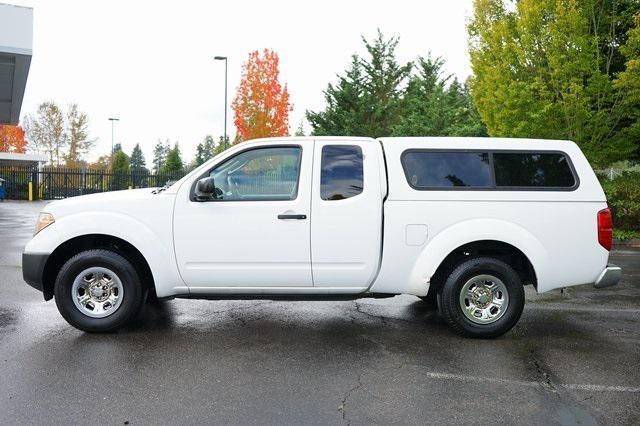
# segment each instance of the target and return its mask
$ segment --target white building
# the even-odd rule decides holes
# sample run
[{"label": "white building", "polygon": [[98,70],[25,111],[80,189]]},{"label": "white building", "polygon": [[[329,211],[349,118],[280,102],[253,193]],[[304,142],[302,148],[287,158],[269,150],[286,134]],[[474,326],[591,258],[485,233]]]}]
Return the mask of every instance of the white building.
[{"label": "white building", "polygon": [[36,167],[38,168],[47,162],[47,156],[42,154],[11,153],[7,152],[0,152],[0,167],[4,166],[23,167]]},{"label": "white building", "polygon": [[32,54],[33,34],[33,9],[31,8],[0,3],[0,124],[18,124]]}]

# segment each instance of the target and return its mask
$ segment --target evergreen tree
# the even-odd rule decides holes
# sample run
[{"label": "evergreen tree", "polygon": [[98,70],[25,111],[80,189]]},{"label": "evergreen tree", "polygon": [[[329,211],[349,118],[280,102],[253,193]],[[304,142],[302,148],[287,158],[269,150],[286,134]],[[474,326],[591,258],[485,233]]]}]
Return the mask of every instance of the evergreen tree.
[{"label": "evergreen tree", "polygon": [[400,117],[398,124],[393,127],[393,134],[399,136],[486,136],[486,131],[473,105],[467,88],[460,83],[450,75],[443,76],[442,69],[445,63],[442,58],[433,58],[429,57],[417,59],[415,67],[417,71],[410,78],[403,94],[403,112]]},{"label": "evergreen tree", "polygon": [[301,120],[295,133],[294,136],[302,137],[305,136],[303,121]]},{"label": "evergreen tree", "polygon": [[386,40],[379,32],[376,39],[372,44],[363,39],[369,56],[365,60],[354,55],[350,66],[343,76],[339,76],[336,85],[330,84],[325,92],[326,108],[320,112],[307,111],[306,116],[312,127],[314,135],[362,135],[374,137],[391,136],[486,136],[486,130],[471,99],[468,88],[449,75],[443,75],[444,61],[440,58],[418,58],[416,62],[399,65],[395,58],[395,51],[398,41],[397,37]]},{"label": "evergreen tree", "polygon": [[214,139],[211,135],[207,135],[203,141],[196,146],[196,154],[193,162],[196,167],[202,164],[212,158],[216,155],[216,145]]},{"label": "evergreen tree", "polygon": [[164,174],[174,175],[183,173],[184,169],[184,165],[179,148],[177,141],[173,148],[169,150],[169,151],[166,157],[166,160],[161,170],[161,173]]},{"label": "evergreen tree", "polygon": [[195,167],[197,167],[201,165],[205,162],[205,155],[206,157],[204,145],[203,143],[199,143],[196,147],[196,154],[193,161]]},{"label": "evergreen tree", "polygon": [[220,135],[218,144],[214,146],[213,152],[213,156],[215,156],[225,151],[225,145],[227,149],[231,146],[229,142],[229,136],[227,136],[226,140],[226,144],[223,136],[221,136]]},{"label": "evergreen tree", "polygon": [[447,135],[452,136],[488,136],[487,130],[472,99],[468,84],[461,85],[456,78],[447,90],[447,96],[452,107],[453,111],[450,117],[450,123]]},{"label": "evergreen tree", "polygon": [[165,143],[159,140],[154,147],[153,156],[153,173],[158,174],[163,167],[165,163],[169,149],[168,141]]},{"label": "evergreen tree", "polygon": [[317,136],[336,135],[354,136],[363,134],[365,118],[367,114],[367,108],[364,101],[364,87],[361,64],[358,56],[354,55],[351,60],[350,68],[346,70],[344,77],[339,74],[337,85],[330,83],[324,93],[326,105],[324,111],[315,112],[311,111],[306,111],[306,117],[312,128],[312,134]]},{"label": "evergreen tree", "polygon": [[393,126],[397,124],[402,112],[401,85],[411,71],[412,63],[400,64],[395,60],[395,52],[398,42],[398,38],[385,39],[379,30],[378,35],[372,43],[362,38],[367,51],[367,57],[363,58],[353,55],[350,67],[343,76],[339,74],[337,85],[329,84],[324,93],[327,106],[324,111],[317,112],[307,111],[306,116],[312,127],[314,135],[355,135],[377,137],[391,135]]},{"label": "evergreen tree", "polygon": [[142,151],[138,142],[134,147],[130,159],[130,165],[131,171],[138,172],[142,171],[146,171],[146,162]]},{"label": "evergreen tree", "polygon": [[112,169],[113,173],[128,174],[130,170],[130,162],[129,157],[121,150],[119,150],[114,153],[112,164]]},{"label": "evergreen tree", "polygon": [[111,188],[114,190],[122,189],[126,189],[130,184],[130,164],[129,157],[120,149],[115,152],[112,161],[112,167]]},{"label": "evergreen tree", "polygon": [[213,136],[209,135],[207,135],[203,143],[204,159],[204,161],[206,161],[212,158],[213,158],[216,146],[215,140],[214,140]]}]

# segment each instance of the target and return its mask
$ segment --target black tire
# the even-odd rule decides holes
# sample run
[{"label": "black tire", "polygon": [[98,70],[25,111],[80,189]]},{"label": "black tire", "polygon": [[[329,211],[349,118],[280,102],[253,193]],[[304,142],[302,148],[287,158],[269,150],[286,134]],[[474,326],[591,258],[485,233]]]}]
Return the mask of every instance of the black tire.
[{"label": "black tire", "polygon": [[[144,291],[137,272],[130,262],[122,256],[109,250],[97,249],[82,252],[74,256],[65,263],[58,273],[54,287],[54,294],[57,307],[60,313],[70,325],[87,332],[108,332],[123,326],[133,320],[140,310],[144,299]],[[93,267],[99,267],[108,269],[117,275],[123,287],[122,300],[117,308],[107,316],[102,318],[94,318],[83,313],[74,302],[72,292],[73,283],[77,276],[85,270]]]},{"label": "black tire", "polygon": [[[461,262],[449,275],[439,293],[439,305],[440,313],[445,320],[456,332],[467,337],[484,338],[492,338],[502,335],[511,329],[518,321],[523,311],[525,300],[524,289],[519,276],[513,268],[501,260],[489,257],[478,257]],[[469,319],[463,312],[460,300],[460,294],[466,282],[476,275],[489,274],[498,278],[505,285],[508,295],[508,302],[507,307],[498,319],[488,324],[479,324]]]}]

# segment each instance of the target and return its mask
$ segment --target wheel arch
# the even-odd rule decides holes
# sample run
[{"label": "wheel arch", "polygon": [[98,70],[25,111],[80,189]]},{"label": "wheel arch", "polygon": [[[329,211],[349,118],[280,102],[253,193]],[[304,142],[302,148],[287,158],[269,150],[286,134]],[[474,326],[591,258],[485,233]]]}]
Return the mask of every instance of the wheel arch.
[{"label": "wheel arch", "polygon": [[541,242],[530,232],[518,225],[508,221],[492,219],[475,219],[462,222],[444,229],[432,238],[417,258],[411,273],[411,294],[426,294],[425,285],[429,289],[447,270],[448,266],[465,257],[475,254],[493,255],[501,259],[510,256],[516,259],[522,266],[521,270],[524,277],[537,288],[538,283],[546,279],[546,274],[548,254]]},{"label": "wheel arch", "polygon": [[440,263],[433,274],[430,281],[430,291],[437,291],[449,274],[462,262],[468,259],[476,257],[491,257],[503,261],[513,268],[519,275],[523,285],[530,284],[537,288],[537,278],[535,268],[527,256],[517,247],[513,245],[502,241],[494,240],[479,240],[467,243],[452,250]]},{"label": "wheel arch", "polygon": [[60,269],[70,258],[83,251],[97,248],[111,250],[123,256],[129,261],[136,270],[145,289],[155,289],[155,284],[154,277],[148,262],[139,249],[132,244],[121,238],[112,235],[95,233],[80,235],[67,240],[57,246],[48,258],[43,271],[43,292],[45,300],[49,300],[53,298],[55,281]]}]

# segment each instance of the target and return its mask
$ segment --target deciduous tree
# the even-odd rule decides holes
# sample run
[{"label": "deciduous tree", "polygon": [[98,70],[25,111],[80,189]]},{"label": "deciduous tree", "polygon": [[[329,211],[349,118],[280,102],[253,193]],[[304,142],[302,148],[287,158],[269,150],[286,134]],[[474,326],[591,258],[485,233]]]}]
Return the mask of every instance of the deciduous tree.
[{"label": "deciduous tree", "polygon": [[89,137],[88,122],[88,117],[86,113],[78,110],[77,104],[71,104],[66,115],[66,131],[68,147],[68,151],[64,156],[67,167],[76,167],[80,166],[85,155],[90,151],[96,140]]},{"label": "deciduous tree", "polygon": [[0,125],[0,152],[5,152],[24,153],[26,150],[25,131],[20,126]]},{"label": "deciduous tree", "polygon": [[577,142],[594,165],[602,165],[627,157],[634,149],[634,141],[625,136],[636,121],[632,116],[638,105],[629,101],[629,93],[625,88],[634,87],[637,73],[627,73],[637,56],[630,58],[627,49],[630,29],[634,27],[632,16],[640,11],[640,3],[633,0],[522,0],[508,4],[503,0],[475,0],[473,18],[469,25],[471,61],[474,75],[471,81],[471,92],[480,114],[492,136],[570,139]]},{"label": "deciduous tree", "polygon": [[[623,127],[617,136],[625,140],[640,141],[640,14],[635,19],[635,27],[628,32],[628,38],[620,50],[624,60],[624,70],[619,73],[614,83],[617,90],[621,93],[625,94],[622,101],[624,109],[629,112],[625,118],[627,126],[623,125]],[[640,143],[638,141],[635,154],[636,159],[640,157]]]},{"label": "deciduous tree", "polygon": [[97,160],[93,162],[88,164],[88,168],[98,170],[105,171],[109,170],[110,167],[111,157],[110,155],[103,155],[97,158]]},{"label": "deciduous tree", "polygon": [[67,143],[67,136],[65,128],[64,115],[59,107],[54,102],[48,101],[40,104],[36,113],[27,115],[24,121],[24,126],[28,142],[32,150],[46,154],[49,159],[49,164],[54,165],[59,165],[65,151]]},{"label": "deciduous tree", "polygon": [[289,95],[286,83],[283,87],[279,80],[279,57],[273,50],[265,49],[262,53],[258,51],[250,52],[248,60],[244,64],[242,70],[242,78],[232,105],[234,112],[234,121],[237,131],[237,141],[244,141],[257,138],[287,135],[289,130],[288,116],[292,108],[289,99]]}]

